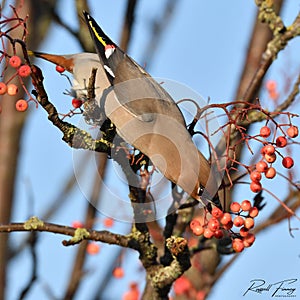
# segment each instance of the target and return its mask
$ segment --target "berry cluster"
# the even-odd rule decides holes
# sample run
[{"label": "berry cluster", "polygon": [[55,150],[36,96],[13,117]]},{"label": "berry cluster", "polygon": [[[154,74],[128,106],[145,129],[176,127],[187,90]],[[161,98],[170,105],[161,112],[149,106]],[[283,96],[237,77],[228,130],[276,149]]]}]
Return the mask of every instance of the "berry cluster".
[{"label": "berry cluster", "polygon": [[[11,67],[15,68],[16,70],[15,74],[5,83],[6,82],[0,82],[0,95],[2,95],[7,94],[11,96],[15,96],[18,92],[18,86],[12,83],[9,83],[13,78],[18,77],[26,93],[29,95],[29,96],[31,100],[31,97],[24,85],[23,82],[22,78],[28,77],[31,73],[31,69],[29,65],[25,64],[22,64],[22,61],[20,57],[16,55],[12,55],[8,60],[8,65]],[[27,110],[28,106],[28,101],[27,101],[23,99],[19,99],[16,103],[16,110],[23,112]]]},{"label": "berry cluster", "polygon": [[[230,236],[232,241],[232,247],[234,251],[239,252],[243,251],[244,247],[249,247],[253,244],[255,240],[255,235],[249,231],[254,227],[254,218],[258,216],[259,211],[257,207],[251,205],[251,202],[248,200],[244,200],[240,203],[236,202],[232,202],[230,206],[230,212],[224,212],[218,208],[214,207],[211,212],[211,218],[202,222],[197,219],[193,219],[190,223],[190,227],[193,233],[198,236],[202,235],[207,239],[215,237],[215,238],[220,239],[226,236]],[[232,230],[233,227],[239,228],[239,232],[237,233]]]},{"label": "berry cluster", "polygon": [[296,138],[298,135],[298,126],[289,125],[285,135],[278,136],[273,142],[267,141],[271,134],[271,129],[267,126],[263,126],[260,130],[260,136],[266,140],[262,148],[261,149],[261,153],[262,157],[260,161],[256,163],[255,168],[250,172],[250,176],[251,182],[250,187],[251,191],[256,193],[262,191],[262,186],[261,182],[262,176],[263,174],[266,179],[273,179],[276,175],[276,168],[273,167],[273,164],[276,160],[279,155],[282,159],[282,166],[287,169],[293,168],[294,162],[291,156],[283,156],[280,152],[280,148],[285,148],[288,144],[287,136],[291,138]]}]

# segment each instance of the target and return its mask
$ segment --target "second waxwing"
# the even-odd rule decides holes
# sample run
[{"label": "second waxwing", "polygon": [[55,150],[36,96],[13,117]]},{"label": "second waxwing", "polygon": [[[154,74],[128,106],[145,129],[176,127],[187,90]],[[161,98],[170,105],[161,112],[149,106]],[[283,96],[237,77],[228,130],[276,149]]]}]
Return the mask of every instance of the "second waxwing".
[{"label": "second waxwing", "polygon": [[93,68],[98,68],[95,86],[96,97],[106,115],[115,125],[118,133],[124,140],[149,157],[156,168],[168,179],[179,186],[193,198],[207,204],[211,201],[215,202],[220,175],[217,171],[213,171],[208,161],[196,147],[188,130],[182,113],[172,98],[159,83],[154,80],[146,71],[116,45],[103,31],[95,21],[88,13],[83,12],[98,54],[88,53],[82,53],[70,55],[56,55],[34,52],[35,55],[61,66],[73,74],[75,80],[73,89],[80,98],[81,93],[86,96],[86,88]]}]

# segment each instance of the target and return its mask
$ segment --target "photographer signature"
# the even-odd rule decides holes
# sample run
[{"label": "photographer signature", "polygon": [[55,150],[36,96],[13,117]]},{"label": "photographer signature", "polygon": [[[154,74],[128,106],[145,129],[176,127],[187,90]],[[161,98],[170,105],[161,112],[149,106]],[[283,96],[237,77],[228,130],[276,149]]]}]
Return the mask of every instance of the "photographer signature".
[{"label": "photographer signature", "polygon": [[260,294],[264,294],[268,293],[273,297],[296,297],[296,288],[293,284],[298,281],[296,280],[298,279],[287,279],[273,283],[269,283],[262,279],[254,279],[250,281],[250,285],[243,295],[244,296],[251,293],[251,292]]}]

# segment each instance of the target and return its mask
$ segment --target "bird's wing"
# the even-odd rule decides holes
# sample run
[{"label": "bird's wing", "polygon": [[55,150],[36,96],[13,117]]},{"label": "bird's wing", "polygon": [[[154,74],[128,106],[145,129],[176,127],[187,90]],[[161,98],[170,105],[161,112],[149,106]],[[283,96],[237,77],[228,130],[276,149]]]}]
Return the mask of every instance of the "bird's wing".
[{"label": "bird's wing", "polygon": [[208,191],[208,195],[214,196],[217,191],[214,178],[216,174],[212,175],[210,165],[203,155],[199,152],[185,126],[183,115],[170,95],[140,66],[117,46],[103,31],[95,21],[88,13],[83,12],[101,62],[113,87],[113,92],[108,94],[105,104],[106,115],[112,120],[122,138],[148,156],[154,164],[165,177],[177,184],[186,192],[196,199],[200,200],[199,189],[203,185]]}]

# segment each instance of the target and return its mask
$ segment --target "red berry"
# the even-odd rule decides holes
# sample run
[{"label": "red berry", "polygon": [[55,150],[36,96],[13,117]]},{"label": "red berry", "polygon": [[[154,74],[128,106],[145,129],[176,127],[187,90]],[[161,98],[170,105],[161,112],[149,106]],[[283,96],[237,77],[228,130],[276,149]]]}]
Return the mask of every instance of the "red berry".
[{"label": "red berry", "polygon": [[262,186],[260,182],[256,182],[252,181],[250,185],[250,188],[252,192],[257,193],[261,191],[262,190]]},{"label": "red berry", "polygon": [[238,216],[234,218],[233,223],[236,227],[240,227],[244,225],[244,219],[240,216]]},{"label": "red berry", "polygon": [[223,229],[228,230],[230,230],[233,226],[233,221],[229,221],[228,223],[223,225]]},{"label": "red berry", "polygon": [[222,217],[220,219],[220,223],[224,225],[230,224],[229,223],[233,220],[232,219],[231,215],[227,212],[225,213],[224,213]]},{"label": "red berry", "polygon": [[230,205],[230,210],[235,213],[239,212],[240,210],[240,204],[237,202],[232,202]]},{"label": "red berry", "polygon": [[61,66],[57,65],[56,66],[56,71],[60,73],[63,73],[65,70],[65,68]]},{"label": "red berry", "polygon": [[193,227],[192,231],[194,235],[199,236],[203,234],[204,233],[204,229],[203,226],[200,225],[198,226]]},{"label": "red berry", "polygon": [[213,208],[211,213],[213,217],[218,218],[222,217],[223,213],[224,212],[220,209],[216,207]]},{"label": "red berry", "polygon": [[224,234],[222,230],[220,229],[216,230],[214,233],[214,237],[218,239],[219,239],[223,238]]},{"label": "red berry", "polygon": [[273,145],[269,144],[267,146],[266,144],[263,148],[264,150],[264,154],[266,154],[271,155],[275,153],[275,147]]},{"label": "red berry", "polygon": [[239,229],[241,230],[239,232],[242,237],[246,237],[249,233],[249,230],[247,228],[243,227]]},{"label": "red berry", "polygon": [[255,235],[251,233],[250,233],[245,237],[243,239],[243,243],[245,247],[249,247],[254,243],[255,239]]},{"label": "red berry", "polygon": [[7,86],[4,82],[0,82],[0,95],[2,95],[6,93],[7,91]]},{"label": "red berry", "polygon": [[84,226],[84,224],[82,222],[78,221],[73,221],[72,223],[72,227],[77,228],[83,228]]},{"label": "red berry", "polygon": [[188,278],[184,276],[180,276],[174,283],[174,291],[176,295],[182,295],[187,292],[191,289],[192,285]]},{"label": "red berry", "polygon": [[260,172],[256,171],[252,171],[250,174],[250,179],[253,181],[258,182],[260,181],[262,177]]},{"label": "red berry", "polygon": [[259,213],[259,211],[257,207],[251,207],[251,209],[249,211],[249,216],[253,218],[255,218]]},{"label": "red berry", "polygon": [[113,226],[114,224],[114,220],[111,218],[107,218],[109,217],[105,218],[103,222],[105,227],[109,228]]},{"label": "red berry", "polygon": [[287,135],[292,138],[293,138],[297,137],[299,133],[298,131],[298,127],[296,126],[292,126],[288,128],[287,131]]},{"label": "red berry", "polygon": [[218,229],[219,229],[220,225],[219,221],[215,218],[211,218],[208,223],[208,229],[209,229],[214,232],[215,231]]},{"label": "red berry", "polygon": [[196,227],[201,226],[200,222],[198,221],[200,220],[194,219],[190,222],[190,227],[192,230]]},{"label": "red berry", "polygon": [[19,99],[16,103],[16,110],[22,112],[26,111],[28,107],[28,103],[27,101],[23,99]]},{"label": "red berry", "polygon": [[276,169],[272,167],[268,168],[265,172],[265,177],[269,179],[271,179],[275,177],[276,175]]},{"label": "red berry", "polygon": [[262,173],[266,171],[268,168],[268,167],[267,163],[263,161],[259,161],[256,165],[256,169],[258,172],[262,172]]},{"label": "red berry", "polygon": [[112,273],[115,278],[122,278],[124,275],[124,271],[122,267],[118,267],[114,268],[114,269]]},{"label": "red berry", "polygon": [[214,232],[212,231],[208,228],[207,227],[204,231],[203,236],[204,234],[204,237],[209,239],[210,238],[214,236]]},{"label": "red berry", "polygon": [[73,98],[72,100],[72,104],[74,108],[80,108],[83,103],[83,101],[79,99]]},{"label": "red berry", "polygon": [[269,127],[265,126],[263,126],[260,130],[260,136],[264,138],[265,138],[269,137],[271,133],[271,129]]},{"label": "red berry", "polygon": [[265,160],[269,163],[273,163],[276,159],[276,154],[274,153],[270,155],[269,154],[265,154],[264,156]]},{"label": "red berry", "polygon": [[244,245],[242,240],[238,238],[235,238],[232,243],[232,247],[235,252],[242,252],[244,249]]},{"label": "red berry", "polygon": [[86,250],[88,254],[93,255],[98,254],[100,249],[100,247],[96,242],[92,242],[88,244]]},{"label": "red berry", "polygon": [[245,219],[244,223],[244,227],[248,229],[250,229],[254,227],[254,222],[253,218],[249,217]]},{"label": "red berry", "polygon": [[22,77],[26,77],[30,75],[31,71],[31,70],[30,66],[26,65],[22,65],[18,70],[18,74]]},{"label": "red berry", "polygon": [[266,87],[268,91],[271,91],[276,90],[277,86],[277,85],[276,81],[272,80],[268,80],[266,83]]},{"label": "red berry", "polygon": [[248,200],[243,200],[241,204],[241,209],[244,211],[248,211],[250,210],[252,206],[250,201]]},{"label": "red berry", "polygon": [[9,59],[9,63],[12,67],[17,68],[21,65],[21,58],[18,56],[15,55],[13,56]]},{"label": "red berry", "polygon": [[286,146],[287,144],[287,139],[283,136],[279,136],[278,138],[277,136],[276,142],[276,146],[280,148],[282,148]]},{"label": "red berry", "polygon": [[7,87],[7,91],[8,95],[9,95],[13,96],[17,94],[18,90],[18,87],[14,84],[8,84]]},{"label": "red berry", "polygon": [[282,164],[285,168],[289,169],[293,167],[294,163],[293,159],[290,157],[284,157],[282,161]]}]

